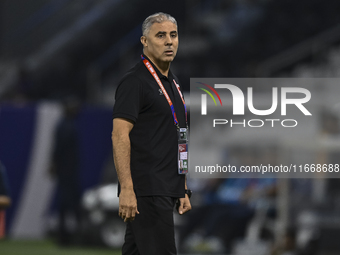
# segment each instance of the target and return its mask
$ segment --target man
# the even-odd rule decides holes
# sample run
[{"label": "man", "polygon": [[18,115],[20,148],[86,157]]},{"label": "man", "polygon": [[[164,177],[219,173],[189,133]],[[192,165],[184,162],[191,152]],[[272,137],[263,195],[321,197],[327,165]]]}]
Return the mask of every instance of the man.
[{"label": "man", "polygon": [[9,192],[8,181],[4,165],[3,165],[0,160],[0,210],[9,207],[11,203],[11,200],[9,196]]},{"label": "man", "polygon": [[122,254],[160,255],[177,254],[174,236],[173,210],[175,203],[179,200],[178,213],[183,214],[192,209],[189,198],[190,192],[186,187],[185,168],[181,165],[185,160],[178,162],[178,155],[187,155],[178,148],[186,148],[185,142],[183,147],[178,137],[180,132],[181,140],[186,140],[186,132],[187,124],[185,103],[179,87],[177,77],[173,75],[170,69],[170,65],[176,55],[178,47],[178,33],[176,20],[168,14],[157,13],[146,18],[142,26],[142,33],[141,42],[143,46],[142,60],[123,77],[116,91],[116,100],[113,112],[113,128],[112,135],[114,159],[120,185],[119,202],[119,215],[127,224]]},{"label": "man", "polygon": [[[51,175],[57,179],[58,203],[58,232],[57,241],[60,246],[67,246],[73,244],[79,231],[81,214],[80,209],[80,198],[81,200],[79,177],[79,147],[78,132],[76,120],[80,109],[80,105],[76,98],[70,97],[63,102],[64,115],[58,124],[55,133],[55,140],[53,152],[52,164],[50,170]],[[76,220],[76,231],[72,233],[67,227],[67,216],[71,214]]]},{"label": "man", "polygon": [[4,238],[5,236],[5,209],[11,205],[11,199],[9,196],[9,188],[8,181],[5,169],[0,160],[0,239]]}]

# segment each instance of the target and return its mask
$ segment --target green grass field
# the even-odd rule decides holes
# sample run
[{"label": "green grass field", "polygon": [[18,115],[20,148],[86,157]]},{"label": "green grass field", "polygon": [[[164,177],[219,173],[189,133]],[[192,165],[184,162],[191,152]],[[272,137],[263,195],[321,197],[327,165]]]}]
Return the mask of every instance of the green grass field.
[{"label": "green grass field", "polygon": [[59,247],[53,242],[48,240],[42,241],[22,241],[4,240],[0,240],[0,254],[3,255],[120,255],[121,253],[120,251],[102,248],[84,247],[77,247],[63,248]]}]

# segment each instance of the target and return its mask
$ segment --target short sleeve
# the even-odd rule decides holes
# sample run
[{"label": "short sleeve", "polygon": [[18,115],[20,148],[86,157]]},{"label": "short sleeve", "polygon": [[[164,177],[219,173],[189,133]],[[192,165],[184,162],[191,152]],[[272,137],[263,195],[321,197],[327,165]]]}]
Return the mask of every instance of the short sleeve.
[{"label": "short sleeve", "polygon": [[131,75],[124,78],[117,88],[115,96],[115,102],[113,110],[113,118],[125,118],[136,122],[141,108],[142,98],[142,85],[140,79]]}]

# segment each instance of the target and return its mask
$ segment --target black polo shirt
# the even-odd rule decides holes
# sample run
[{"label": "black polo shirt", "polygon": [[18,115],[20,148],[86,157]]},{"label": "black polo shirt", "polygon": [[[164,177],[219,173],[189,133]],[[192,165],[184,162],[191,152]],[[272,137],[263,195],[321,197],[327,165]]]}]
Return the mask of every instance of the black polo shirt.
[{"label": "black polo shirt", "polygon": [[[154,78],[141,60],[138,64],[128,71],[121,81],[116,91],[115,98],[115,104],[113,110],[113,118],[125,118],[134,121],[134,127],[130,133],[131,149],[131,173],[135,191],[137,196],[159,196],[184,197],[185,183],[185,175],[178,175],[178,163],[177,158],[178,148],[177,129],[174,123],[170,107],[158,84]],[[177,117],[180,127],[186,127],[185,114],[184,106],[173,80],[180,84],[176,76],[174,76],[170,70],[168,76],[163,76],[150,60],[149,60],[158,75],[174,106]]]}]

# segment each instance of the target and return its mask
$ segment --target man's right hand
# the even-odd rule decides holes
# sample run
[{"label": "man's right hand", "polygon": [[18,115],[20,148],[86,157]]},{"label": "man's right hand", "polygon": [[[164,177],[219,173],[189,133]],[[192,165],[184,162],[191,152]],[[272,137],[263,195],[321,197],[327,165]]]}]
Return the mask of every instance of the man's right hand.
[{"label": "man's right hand", "polygon": [[135,219],[136,214],[140,214],[137,208],[137,201],[135,193],[132,189],[122,189],[119,196],[119,216],[125,221],[123,222],[132,221]]}]

